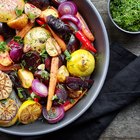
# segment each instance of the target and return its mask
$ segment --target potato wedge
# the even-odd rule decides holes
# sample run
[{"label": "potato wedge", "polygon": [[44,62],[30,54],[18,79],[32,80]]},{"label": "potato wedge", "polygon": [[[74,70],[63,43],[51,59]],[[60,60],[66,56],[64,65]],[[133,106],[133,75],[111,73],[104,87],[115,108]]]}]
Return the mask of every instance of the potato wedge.
[{"label": "potato wedge", "polygon": [[19,30],[23,28],[27,25],[28,21],[28,18],[26,14],[22,14],[21,16],[13,20],[8,21],[7,24],[8,26],[14,29],[19,29]]},{"label": "potato wedge", "polygon": [[0,22],[9,22],[7,21],[12,20],[16,18],[17,17],[16,12],[16,8],[20,9],[18,10],[23,10],[24,8],[24,3],[25,5],[24,0],[0,0],[0,12],[1,10],[0,15]]}]

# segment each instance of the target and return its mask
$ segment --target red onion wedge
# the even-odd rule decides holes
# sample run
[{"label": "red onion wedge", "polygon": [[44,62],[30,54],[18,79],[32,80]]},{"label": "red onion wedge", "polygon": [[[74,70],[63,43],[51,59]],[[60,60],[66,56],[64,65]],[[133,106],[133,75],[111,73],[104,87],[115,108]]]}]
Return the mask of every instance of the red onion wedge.
[{"label": "red onion wedge", "polygon": [[67,14],[76,15],[78,10],[76,4],[75,3],[70,1],[65,1],[67,2],[63,2],[59,5],[58,9],[58,13],[59,11],[60,16],[66,15]]},{"label": "red onion wedge", "polygon": [[37,79],[34,79],[32,83],[32,89],[34,93],[41,97],[46,97],[48,94],[48,90],[46,86]]},{"label": "red onion wedge", "polygon": [[65,112],[63,106],[55,106],[54,108],[53,106],[49,112],[47,112],[46,108],[43,108],[43,115],[44,117],[48,122],[54,124],[52,123],[56,123],[63,119],[64,115],[65,117]]},{"label": "red onion wedge", "polygon": [[61,18],[62,21],[70,21],[76,25],[79,30],[81,30],[82,26],[79,20],[76,16],[69,14],[65,14],[67,15],[63,15]]}]

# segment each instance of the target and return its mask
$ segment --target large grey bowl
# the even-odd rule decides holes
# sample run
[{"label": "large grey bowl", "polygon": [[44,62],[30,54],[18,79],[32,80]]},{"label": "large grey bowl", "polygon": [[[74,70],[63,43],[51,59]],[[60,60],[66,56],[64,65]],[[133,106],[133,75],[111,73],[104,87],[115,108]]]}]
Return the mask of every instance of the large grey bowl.
[{"label": "large grey bowl", "polygon": [[83,114],[91,105],[94,101],[98,95],[104,83],[108,68],[109,60],[109,45],[107,33],[103,22],[101,17],[98,12],[94,6],[91,1],[87,0],[74,0],[74,1],[78,6],[79,10],[83,16],[86,20],[90,28],[94,34],[96,39],[95,44],[96,47],[98,51],[98,55],[96,59],[96,69],[93,76],[95,81],[93,85],[89,91],[87,96],[86,96],[75,105],[72,109],[67,112],[64,119],[60,122],[56,124],[50,125],[52,124],[47,124],[40,121],[38,121],[32,124],[26,125],[16,125],[9,128],[0,128],[0,131],[3,132],[16,135],[28,136],[39,135],[52,132],[57,130],[71,123]]}]

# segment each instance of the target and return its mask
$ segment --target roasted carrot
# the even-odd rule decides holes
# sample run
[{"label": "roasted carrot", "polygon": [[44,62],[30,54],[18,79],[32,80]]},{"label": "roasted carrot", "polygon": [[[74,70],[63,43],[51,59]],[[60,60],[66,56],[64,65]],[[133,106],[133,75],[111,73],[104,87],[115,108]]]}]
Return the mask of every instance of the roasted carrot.
[{"label": "roasted carrot", "polygon": [[57,75],[59,62],[59,58],[57,57],[53,57],[51,63],[50,78],[49,84],[48,95],[47,104],[46,108],[48,112],[51,108],[52,106],[52,99],[54,95],[55,90],[57,82]]},{"label": "roasted carrot", "polygon": [[16,34],[16,36],[20,36],[21,38],[25,38],[24,37],[27,33],[34,25],[34,23],[30,22],[23,28],[23,29]]},{"label": "roasted carrot", "polygon": [[80,21],[82,25],[82,31],[87,38],[91,41],[95,41],[93,40],[95,39],[93,35],[88,27],[88,26],[83,18],[80,14],[79,11],[76,15],[76,16]]},{"label": "roasted carrot", "polygon": [[71,108],[84,96],[87,91],[86,89],[84,92],[83,90],[83,92],[78,98],[74,99],[73,98],[73,103],[70,102],[65,105],[64,106],[64,110],[67,111]]}]

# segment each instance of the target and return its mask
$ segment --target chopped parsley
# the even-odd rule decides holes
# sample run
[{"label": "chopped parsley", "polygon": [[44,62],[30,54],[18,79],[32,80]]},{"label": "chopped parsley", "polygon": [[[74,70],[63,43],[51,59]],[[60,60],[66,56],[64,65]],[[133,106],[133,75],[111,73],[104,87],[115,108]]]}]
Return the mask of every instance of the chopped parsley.
[{"label": "chopped parsley", "polygon": [[110,3],[110,10],[112,17],[114,21],[118,25],[122,28],[129,31],[140,31],[140,1],[138,0],[111,0]]},{"label": "chopped parsley", "polygon": [[21,44],[23,43],[23,39],[19,36],[15,36],[14,38],[14,42],[15,41]]},{"label": "chopped parsley", "polygon": [[16,14],[18,17],[22,15],[23,13],[23,9],[18,9],[18,7],[16,7],[15,10]]},{"label": "chopped parsley", "polygon": [[7,46],[6,42],[0,42],[0,52],[5,52],[7,50]]},{"label": "chopped parsley", "polygon": [[36,18],[35,14],[31,13],[28,13],[28,15],[29,19],[34,20]]},{"label": "chopped parsley", "polygon": [[48,80],[49,78],[49,73],[46,71],[42,71],[41,76],[41,78]]}]

